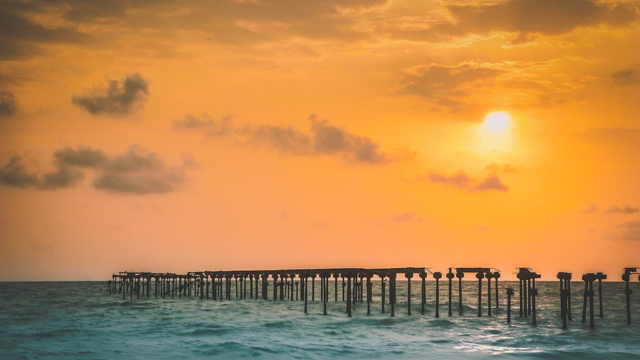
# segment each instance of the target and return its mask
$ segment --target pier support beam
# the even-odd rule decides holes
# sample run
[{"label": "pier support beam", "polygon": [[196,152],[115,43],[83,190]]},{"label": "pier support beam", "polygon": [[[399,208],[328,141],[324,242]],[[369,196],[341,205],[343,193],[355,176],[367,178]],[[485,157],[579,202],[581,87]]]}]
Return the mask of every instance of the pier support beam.
[{"label": "pier support beam", "polygon": [[458,277],[459,293],[459,315],[462,315],[463,311],[462,284],[462,278],[464,277],[464,273],[460,272],[457,272],[456,275],[457,279]]},{"label": "pier support beam", "polygon": [[407,278],[407,313],[410,317],[411,313],[411,278],[413,277],[413,273],[405,273],[405,277]]},{"label": "pier support beam", "polygon": [[511,323],[511,298],[514,293],[514,291],[512,288],[508,288],[506,289],[507,293],[507,323]]},{"label": "pier support beam", "polygon": [[448,294],[448,316],[451,317],[452,315],[452,282],[455,275],[452,272],[450,267],[449,271],[446,276],[447,277],[449,281]]},{"label": "pier support beam", "polygon": [[436,306],[435,313],[435,317],[438,318],[440,317],[439,310],[439,302],[440,298],[439,287],[439,281],[443,275],[439,272],[435,272],[434,274],[433,272],[433,276],[436,281],[436,288],[435,293],[436,303],[435,308]]},{"label": "pier support beam", "polygon": [[482,317],[482,279],[484,278],[484,274],[481,272],[476,273],[476,277],[478,280],[478,317]]}]

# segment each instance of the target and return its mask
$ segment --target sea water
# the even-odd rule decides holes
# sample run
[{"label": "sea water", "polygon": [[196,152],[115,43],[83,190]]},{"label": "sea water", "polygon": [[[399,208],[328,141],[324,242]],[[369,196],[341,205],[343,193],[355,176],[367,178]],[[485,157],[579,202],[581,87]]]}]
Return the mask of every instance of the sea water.
[{"label": "sea water", "polygon": [[[582,323],[583,286],[581,282],[572,282],[573,320],[564,331],[559,312],[559,282],[538,282],[537,326],[533,326],[531,317],[519,317],[517,283],[500,282],[500,307],[487,317],[486,283],[483,287],[482,317],[477,317],[477,281],[463,281],[463,315],[458,314],[457,283],[453,292],[453,316],[448,317],[448,292],[446,281],[440,284],[440,318],[435,318],[435,282],[427,282],[427,303],[425,314],[421,315],[420,281],[412,281],[412,316],[407,315],[407,283],[398,281],[395,317],[390,317],[390,304],[385,304],[386,313],[381,313],[380,282],[375,282],[371,315],[366,314],[366,302],[356,304],[351,319],[346,314],[340,286],[338,302],[334,302],[334,284],[331,280],[327,315],[323,315],[323,304],[319,300],[319,280],[314,301],[309,301],[307,315],[302,301],[271,300],[258,299],[237,300],[233,292],[231,301],[209,300],[192,297],[155,298],[152,286],[150,299],[107,294],[105,282],[56,282],[0,283],[0,359],[359,359],[476,359],[489,357],[499,359],[640,359],[640,284],[632,282],[632,325],[626,325],[624,282],[603,282],[604,318],[599,318],[597,294],[595,298],[595,330],[589,330],[589,321]],[[504,289],[507,285],[515,288],[511,325],[506,322],[506,295]],[[495,308],[494,287],[491,301]]]}]

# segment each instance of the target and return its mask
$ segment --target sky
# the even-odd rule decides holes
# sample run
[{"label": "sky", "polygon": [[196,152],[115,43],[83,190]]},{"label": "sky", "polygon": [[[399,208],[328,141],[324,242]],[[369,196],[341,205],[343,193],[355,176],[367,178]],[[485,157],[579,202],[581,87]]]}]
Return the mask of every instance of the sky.
[{"label": "sky", "polygon": [[558,272],[603,272],[618,281],[623,267],[640,266],[640,1],[550,0],[449,1],[387,0],[266,0],[162,1],[0,0],[0,281],[47,280],[103,280],[120,271],[185,272],[209,270],[361,267],[427,267],[444,273],[448,267],[492,266],[511,279],[516,267],[529,267],[551,281]]}]

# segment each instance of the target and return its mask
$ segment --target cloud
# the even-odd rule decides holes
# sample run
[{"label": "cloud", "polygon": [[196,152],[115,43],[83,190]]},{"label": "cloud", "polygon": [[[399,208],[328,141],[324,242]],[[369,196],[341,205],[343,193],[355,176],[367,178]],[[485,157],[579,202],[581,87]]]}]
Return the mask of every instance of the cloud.
[{"label": "cloud", "polygon": [[[354,1],[350,0],[330,0],[315,2],[291,0],[275,1],[251,1],[221,0],[214,2],[194,2],[183,4],[168,0],[148,1],[128,1],[116,0],[94,1],[70,0],[49,0],[45,1],[0,1],[0,41],[3,45],[3,58],[20,59],[45,52],[47,45],[61,43],[89,43],[102,45],[106,47],[127,46],[132,34],[142,35],[148,48],[165,48],[167,39],[178,38],[177,28],[193,37],[204,37],[209,41],[230,47],[249,46],[303,39],[323,41],[356,41],[371,38],[373,32],[360,26],[360,14],[385,4],[387,0]],[[77,30],[95,33],[95,38]],[[178,46],[171,50],[179,51]],[[139,46],[132,50],[141,50]]]},{"label": "cloud", "polygon": [[393,222],[406,222],[411,221],[422,220],[417,212],[407,212],[409,213],[405,213],[392,217],[391,220]]},{"label": "cloud", "polygon": [[0,117],[5,116],[12,116],[16,114],[16,102],[14,97],[12,93],[6,92],[0,92]]},{"label": "cloud", "polygon": [[352,133],[341,127],[333,125],[327,119],[319,120],[318,115],[312,114],[309,118],[310,132],[304,132],[292,126],[268,125],[246,126],[238,128],[233,127],[229,118],[224,118],[221,125],[205,115],[202,119],[190,116],[183,120],[174,122],[173,129],[177,131],[199,131],[211,136],[226,136],[241,144],[276,151],[283,155],[290,156],[339,156],[344,162],[351,163],[384,164],[415,158],[415,152],[406,149],[402,149],[392,153],[381,150],[379,144],[370,138]]},{"label": "cloud", "polygon": [[0,171],[0,183],[8,186],[22,188],[33,187],[38,185],[39,181],[37,174],[26,171],[19,156],[13,156],[5,166]]},{"label": "cloud", "polygon": [[640,66],[636,66],[623,70],[613,73],[611,76],[614,84],[619,85],[640,85]]},{"label": "cloud", "polygon": [[105,162],[106,156],[102,150],[89,148],[90,147],[80,147],[76,150],[66,146],[65,148],[55,151],[54,154],[55,159],[60,163],[66,165],[94,168]]},{"label": "cloud", "polygon": [[313,143],[313,153],[322,155],[327,154],[339,154],[345,162],[377,164],[383,164],[397,161],[403,158],[410,157],[412,154],[391,154],[380,150],[378,145],[372,139],[351,133],[344,129],[333,125],[327,120],[318,120],[317,115],[313,114],[310,118]]},{"label": "cloud", "polygon": [[632,207],[628,205],[626,205],[623,207],[615,206],[615,205],[605,211],[606,214],[616,213],[623,214],[632,214],[640,212],[639,207]]},{"label": "cloud", "polygon": [[134,145],[125,153],[109,159],[101,166],[99,176],[93,181],[93,187],[100,190],[118,193],[129,193],[141,195],[166,193],[179,190],[186,181],[186,174],[182,168],[168,165],[160,156],[141,147]]},{"label": "cloud", "polygon": [[608,237],[608,239],[615,240],[640,241],[640,221],[632,221],[626,222],[621,224],[617,226],[617,230],[613,231]]},{"label": "cloud", "polygon": [[[134,144],[126,153],[113,156],[106,155],[102,150],[83,147],[76,149],[68,147],[55,151],[53,158],[56,169],[52,172],[46,173],[40,176],[36,173],[28,172],[22,164],[21,159],[16,156],[11,158],[8,164],[0,170],[0,183],[11,187],[30,188],[36,188],[42,190],[53,190],[74,187],[81,183],[86,174],[80,169],[88,169],[93,171],[96,175],[92,185],[96,189],[116,193],[127,193],[140,195],[168,193],[181,189],[187,179],[184,169],[186,165],[181,167],[168,165],[164,159],[157,154]],[[195,159],[191,158],[189,160],[195,164]]]},{"label": "cloud", "polygon": [[16,1],[1,1],[0,6],[0,41],[2,52],[2,60],[22,60],[44,52],[41,45],[56,44],[87,44],[92,37],[73,28],[63,26],[60,22],[42,23],[42,16],[38,22],[34,18],[38,15],[46,12],[47,6],[44,2],[40,3]]},{"label": "cloud", "polygon": [[114,80],[109,81],[108,88],[96,89],[89,95],[74,97],[71,102],[86,110],[93,115],[99,115],[103,114],[112,115],[124,115],[132,112],[138,106],[145,101],[148,94],[148,82],[137,73],[124,78],[121,82]]},{"label": "cloud", "polygon": [[437,98],[446,105],[452,105],[447,102],[453,101],[442,97],[448,95],[459,95],[465,93],[459,90],[462,85],[498,76],[505,72],[489,64],[482,64],[471,61],[461,63],[451,66],[437,64],[423,65],[414,67],[407,70],[405,75],[401,78],[400,91],[402,93]]},{"label": "cloud", "polygon": [[467,189],[470,188],[473,181],[470,176],[463,172],[464,171],[460,171],[452,175],[440,174],[433,173],[429,174],[428,178],[430,182],[445,184]]},{"label": "cloud", "polygon": [[54,172],[45,174],[43,178],[38,186],[41,189],[52,190],[72,187],[80,183],[84,178],[84,173],[66,166],[61,166]]},{"label": "cloud", "polygon": [[295,128],[288,126],[284,126],[262,125],[263,126],[247,127],[241,131],[246,138],[246,142],[253,146],[260,146],[269,149],[276,150],[285,155],[302,156],[307,156],[311,154],[312,148],[311,138],[306,134]]},{"label": "cloud", "polygon": [[173,130],[180,131],[201,131],[205,132],[207,136],[213,137],[230,135],[233,124],[233,116],[225,116],[220,123],[215,122],[209,115],[203,114],[202,118],[198,118],[192,115],[187,115],[184,120],[176,120],[173,124]]},{"label": "cloud", "polygon": [[505,164],[501,165],[494,163],[488,164],[485,168],[493,173],[513,173],[517,172],[521,170],[521,167],[516,165],[509,164]]},{"label": "cloud", "polygon": [[417,27],[406,29],[391,29],[390,33],[392,37],[413,40],[440,42],[473,34],[482,35],[488,35],[492,32],[508,32],[516,35],[511,44],[520,44],[528,42],[534,38],[531,34],[558,35],[566,34],[578,28],[604,26],[616,28],[632,25],[637,17],[637,8],[632,4],[625,3],[615,4],[610,4],[588,0],[511,0],[500,2],[494,2],[487,5],[454,5],[446,7],[453,19],[425,27]]},{"label": "cloud", "polygon": [[491,190],[504,191],[504,192],[508,191],[509,187],[503,183],[497,174],[491,174],[486,178],[477,183],[472,187],[471,187],[470,191],[486,191]]},{"label": "cloud", "polygon": [[507,192],[510,188],[503,183],[497,174],[491,174],[486,178],[478,180],[471,178],[469,175],[462,171],[458,171],[457,173],[451,175],[434,173],[430,173],[428,177],[428,181],[435,183],[445,184],[468,190],[470,192],[480,192],[492,190]]},{"label": "cloud", "polygon": [[591,203],[591,205],[583,211],[584,214],[588,214],[597,213],[599,212],[599,208],[598,208],[597,204],[593,203]]}]

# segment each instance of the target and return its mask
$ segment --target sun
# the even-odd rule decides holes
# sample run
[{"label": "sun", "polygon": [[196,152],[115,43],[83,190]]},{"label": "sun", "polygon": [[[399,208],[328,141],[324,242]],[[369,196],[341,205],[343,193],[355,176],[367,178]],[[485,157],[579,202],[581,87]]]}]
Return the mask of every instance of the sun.
[{"label": "sun", "polygon": [[511,116],[506,112],[500,111],[492,112],[487,115],[484,120],[484,125],[486,129],[490,132],[495,133],[502,133],[506,131],[509,127],[511,122]]}]

